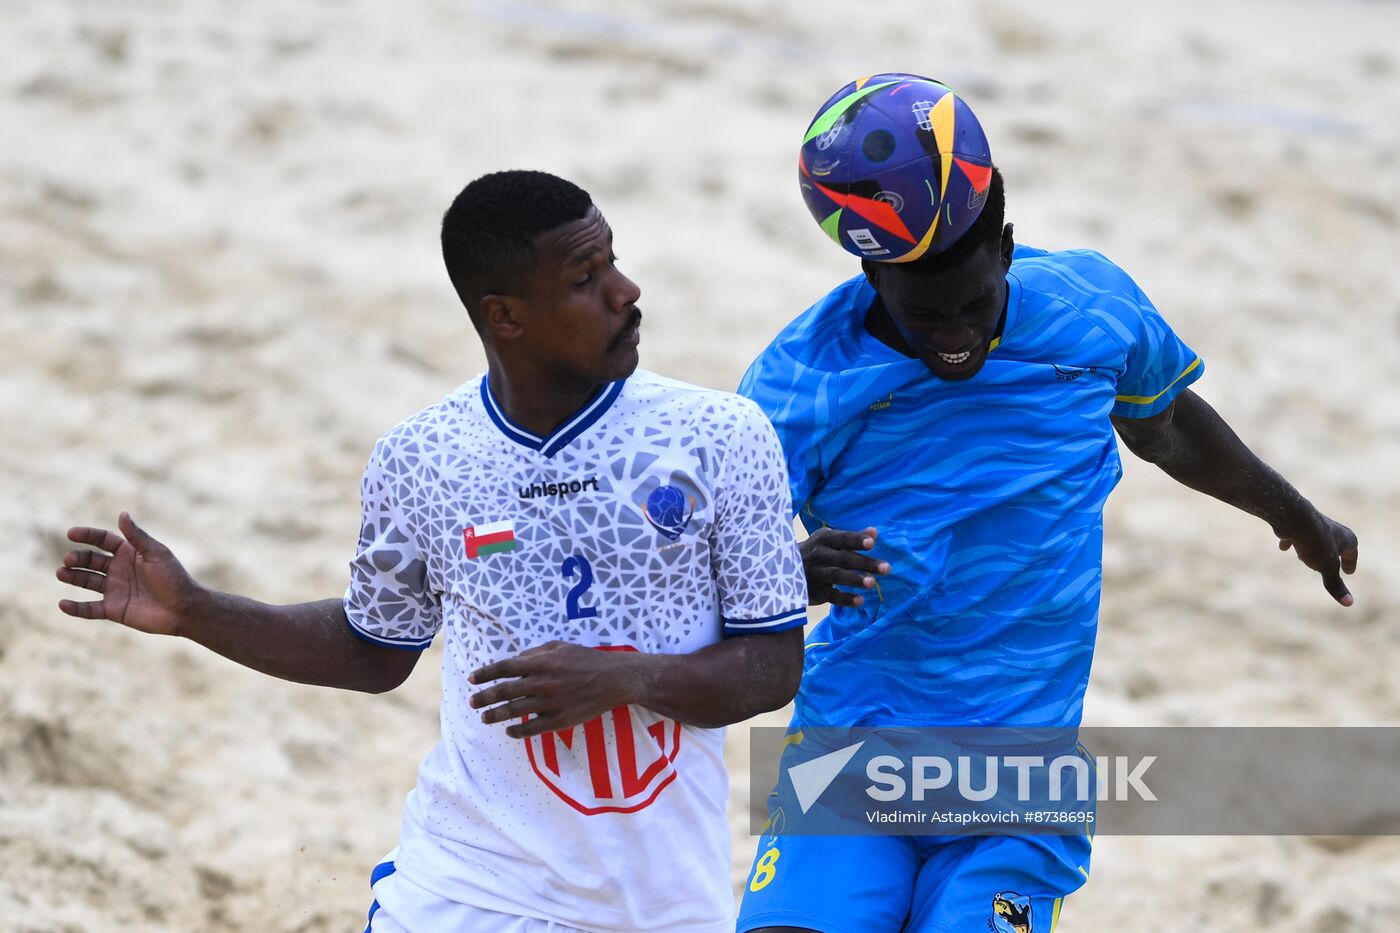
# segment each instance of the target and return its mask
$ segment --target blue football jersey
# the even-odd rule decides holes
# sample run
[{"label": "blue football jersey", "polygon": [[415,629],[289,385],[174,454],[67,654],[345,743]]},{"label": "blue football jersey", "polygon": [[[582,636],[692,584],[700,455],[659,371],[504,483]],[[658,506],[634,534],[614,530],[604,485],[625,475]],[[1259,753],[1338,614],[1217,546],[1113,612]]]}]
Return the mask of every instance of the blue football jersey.
[{"label": "blue football jersey", "polygon": [[867,334],[863,322],[876,295],[862,275],[839,286],[785,328],[749,369],[739,389],[762,407],[776,427],[786,455],[794,506],[808,530],[879,528],[874,555],[891,563],[891,571],[859,608],[835,607],[810,633],[796,719],[804,725],[1078,725],[1090,671],[1102,577],[1102,509],[1122,471],[1110,415],[1145,418],[1161,411],[1204,371],[1202,361],[1179,339],[1128,275],[1097,252],[1050,252],[1018,247],[1010,268],[1005,319],[983,369],[966,381],[946,381]]}]

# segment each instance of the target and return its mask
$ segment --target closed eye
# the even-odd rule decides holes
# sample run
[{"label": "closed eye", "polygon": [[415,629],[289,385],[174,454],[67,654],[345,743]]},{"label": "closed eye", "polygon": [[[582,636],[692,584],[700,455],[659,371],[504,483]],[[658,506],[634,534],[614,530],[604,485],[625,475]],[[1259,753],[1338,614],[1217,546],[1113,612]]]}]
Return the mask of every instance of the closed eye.
[{"label": "closed eye", "polygon": [[[574,283],[575,287],[585,287],[594,281],[594,272],[596,268],[596,263],[593,267],[576,279]],[[615,267],[617,262],[618,258],[615,254],[610,254],[606,262],[609,267]]]},{"label": "closed eye", "polygon": [[958,318],[967,318],[976,319],[982,316],[982,312],[992,304],[996,297],[995,293],[989,293],[980,296],[973,301],[954,312],[946,313],[931,308],[909,308],[906,312],[909,317],[922,321],[937,318],[947,318],[951,320]]}]

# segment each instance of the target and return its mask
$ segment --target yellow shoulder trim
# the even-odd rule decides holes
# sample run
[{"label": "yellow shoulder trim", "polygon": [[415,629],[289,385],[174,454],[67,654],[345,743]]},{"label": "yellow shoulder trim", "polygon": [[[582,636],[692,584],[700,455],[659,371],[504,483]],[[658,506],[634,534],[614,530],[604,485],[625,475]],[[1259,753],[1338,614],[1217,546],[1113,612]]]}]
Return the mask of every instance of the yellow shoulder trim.
[{"label": "yellow shoulder trim", "polygon": [[1155,395],[1151,396],[1116,396],[1116,401],[1131,404],[1148,404],[1154,402],[1167,392],[1178,382],[1200,366],[1201,360],[1199,355],[1187,368],[1166,387]]}]

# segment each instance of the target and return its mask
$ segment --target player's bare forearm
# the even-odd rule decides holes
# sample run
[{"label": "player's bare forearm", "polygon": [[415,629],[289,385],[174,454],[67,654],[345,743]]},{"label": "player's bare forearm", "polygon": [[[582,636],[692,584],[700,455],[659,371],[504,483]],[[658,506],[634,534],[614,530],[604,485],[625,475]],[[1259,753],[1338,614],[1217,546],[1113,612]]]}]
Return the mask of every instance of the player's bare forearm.
[{"label": "player's bare forearm", "polygon": [[1123,441],[1137,456],[1154,463],[1179,482],[1266,521],[1280,540],[1280,549],[1294,548],[1301,562],[1321,574],[1327,592],[1345,606],[1353,601],[1339,574],[1355,572],[1358,554],[1357,538],[1350,529],[1323,514],[1283,477],[1257,457],[1210,405],[1189,389],[1182,392],[1171,407],[1159,415],[1145,419],[1113,418],[1114,425]]},{"label": "player's bare forearm", "polygon": [[400,685],[412,670],[421,652],[377,646],[357,637],[350,628],[341,599],[276,606],[222,592],[204,591],[206,595],[193,606],[178,633],[237,663],[266,674],[294,682],[374,693],[386,692]]},{"label": "player's bare forearm", "polygon": [[205,588],[196,583],[170,549],[139,527],[127,512],[118,518],[118,532],[94,527],[76,527],[68,530],[69,541],[89,547],[67,552],[57,573],[58,580],[101,597],[87,602],[64,598],[58,605],[65,614],[82,619],[105,619],[142,632],[186,637],[250,668],[287,680],[372,692],[390,690],[404,680],[415,665],[419,652],[380,647],[361,640],[351,632],[340,599],[278,607]]},{"label": "player's bare forearm", "polygon": [[774,633],[735,636],[685,655],[646,655],[639,682],[637,704],[687,724],[705,728],[715,728],[746,720],[757,714],[782,707],[792,699],[799,687],[803,662],[803,633],[801,627]]},{"label": "player's bare forearm", "polygon": [[785,705],[796,693],[802,670],[802,630],[794,629],[776,633],[736,636],[686,654],[652,654],[629,651],[605,651],[557,641],[531,648],[514,657],[483,666],[469,676],[472,684],[489,685],[472,696],[470,706],[482,710],[483,723],[520,721],[507,727],[507,734],[518,738],[569,728],[621,705],[639,705],[686,724],[715,729]]},{"label": "player's bare forearm", "polygon": [[1266,521],[1274,528],[1296,523],[1314,508],[1288,481],[1257,457],[1210,405],[1189,389],[1180,394],[1171,408],[1156,417],[1145,419],[1114,418],[1114,424],[1125,444],[1136,455],[1153,463],[1179,482]]}]

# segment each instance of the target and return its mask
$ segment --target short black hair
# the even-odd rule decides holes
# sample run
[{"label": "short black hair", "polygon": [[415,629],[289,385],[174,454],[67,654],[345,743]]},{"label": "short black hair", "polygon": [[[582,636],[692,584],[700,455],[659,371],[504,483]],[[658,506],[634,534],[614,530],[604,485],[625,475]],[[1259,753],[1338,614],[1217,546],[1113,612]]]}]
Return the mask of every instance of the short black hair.
[{"label": "short black hair", "polygon": [[536,256],[535,241],[541,234],[586,217],[593,203],[588,193],[573,183],[546,172],[526,170],[506,170],[483,175],[464,187],[444,214],[441,231],[442,253],[449,277],[478,332],[482,329],[476,313],[481,298],[489,294],[509,294],[518,289]]},{"label": "short black hair", "polygon": [[1005,201],[1004,180],[999,170],[993,167],[985,203],[980,214],[971,227],[948,248],[936,254],[927,254],[914,261],[906,263],[877,263],[878,266],[896,266],[903,271],[917,275],[942,272],[959,265],[975,254],[982,248],[988,246],[999,249],[1005,220]]}]

